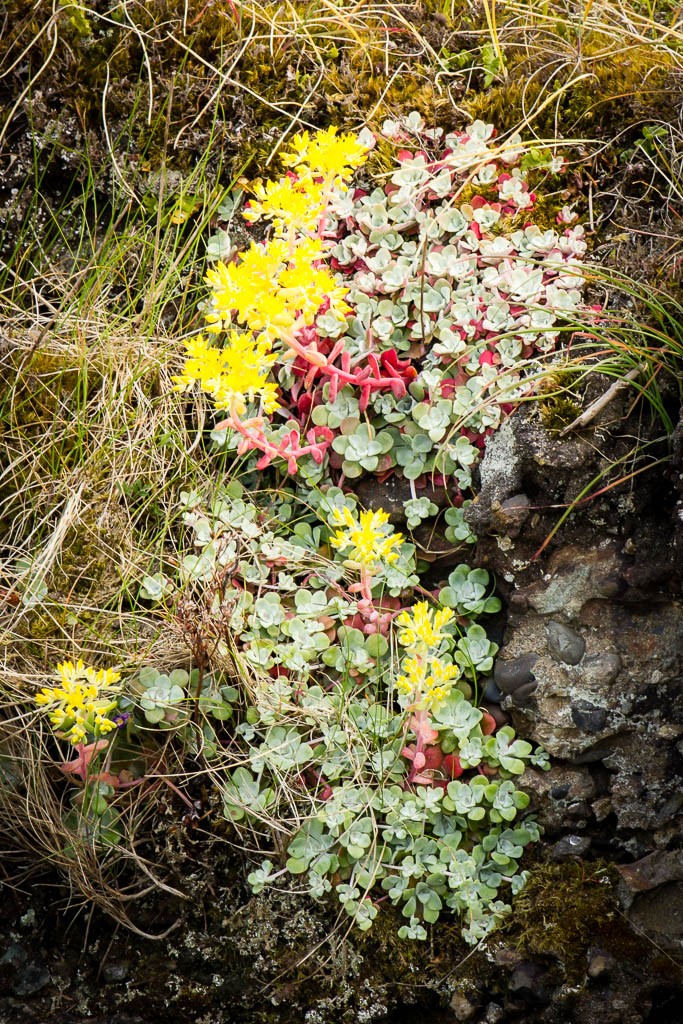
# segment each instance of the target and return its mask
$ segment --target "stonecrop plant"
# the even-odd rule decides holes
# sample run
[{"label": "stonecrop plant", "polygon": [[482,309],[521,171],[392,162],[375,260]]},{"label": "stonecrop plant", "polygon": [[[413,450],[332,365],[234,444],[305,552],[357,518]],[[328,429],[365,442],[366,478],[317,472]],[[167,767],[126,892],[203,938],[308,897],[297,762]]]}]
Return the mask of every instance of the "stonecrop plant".
[{"label": "stonecrop plant", "polygon": [[[377,140],[367,131],[358,136],[329,131],[297,137],[282,158],[289,169],[282,179],[259,184],[244,211],[246,220],[270,223],[270,237],[207,272],[211,293],[205,316],[216,347],[200,342],[206,366],[198,365],[190,340],[186,368],[175,384],[187,391],[197,382],[228,415],[218,423],[213,438],[244,453],[254,450],[261,470],[274,461],[311,482],[339,485],[363,475],[396,476],[409,480],[411,495],[405,510],[412,528],[438,510],[418,493],[430,480],[447,489],[453,509],[461,505],[487,438],[520,399],[532,391],[537,362],[555,348],[563,318],[576,313],[582,303],[584,231],[569,208],[559,210],[555,227],[534,223],[536,196],[527,182],[530,162],[518,137],[498,143],[492,128],[478,121],[459,134],[427,129],[416,114],[401,123],[386,122],[383,144],[395,143],[397,166],[383,186],[352,186],[351,180]],[[563,162],[547,158],[548,175]]]},{"label": "stonecrop plant", "polygon": [[299,876],[314,899],[334,890],[344,910],[362,930],[369,928],[384,898],[400,907],[407,922],[399,930],[401,937],[426,938],[425,926],[447,909],[465,918],[464,937],[477,943],[510,908],[503,895],[516,892],[527,876],[518,866],[525,847],[539,837],[533,821],[517,822],[529,799],[514,783],[529,762],[543,767],[547,759],[477,706],[477,697],[491,672],[497,648],[474,618],[499,607],[486,572],[458,565],[451,582],[426,599],[413,599],[418,580],[414,545],[394,530],[383,511],[361,511],[354,497],[337,488],[263,495],[263,503],[248,499],[234,481],[207,505],[198,493],[183,495],[183,517],[194,551],[182,557],[176,579],[160,574],[144,580],[144,593],[170,601],[189,593],[196,608],[208,600],[214,607],[212,644],[217,657],[229,655],[241,664],[242,687],[232,731],[240,752],[238,765],[220,776],[225,814],[251,845],[274,827],[280,833],[296,806],[299,822],[290,838],[284,865],[267,856],[249,878],[256,892],[287,875]]},{"label": "stonecrop plant", "polygon": [[[481,121],[445,137],[413,114],[402,123],[385,123],[383,145],[395,144],[397,165],[382,185],[352,184],[377,140],[367,131],[357,136],[335,130],[297,135],[283,153],[284,177],[255,184],[243,214],[248,223],[265,225],[265,238],[209,268],[205,333],[187,340],[184,366],[173,382],[179,392],[201,388],[220,414],[211,438],[241,456],[238,479],[217,486],[211,498],[192,490],[181,493],[177,556],[143,579],[140,596],[174,617],[189,645],[188,665],[166,674],[151,664],[122,681],[116,672],[66,663],[59,666],[60,686],[45,687],[36,698],[55,734],[77,753],[61,767],[76,788],[72,821],[85,837],[112,845],[119,841],[118,816],[126,800],[166,784],[191,807],[188,796],[157,768],[162,749],[202,759],[221,794],[224,817],[264,859],[248,878],[255,892],[293,875],[314,899],[333,893],[359,929],[369,929],[384,900],[401,909],[400,937],[422,939],[444,910],[460,916],[466,941],[477,943],[498,923],[527,876],[520,864],[525,848],[540,837],[517,782],[529,763],[544,768],[548,758],[479,706],[498,649],[480,619],[501,609],[488,573],[456,559],[474,540],[466,519],[473,472],[489,436],[533,385],[535,360],[554,350],[564,318],[582,305],[584,234],[565,207],[553,227],[536,225],[523,145],[513,137],[500,144]],[[446,493],[445,536],[454,546],[440,580],[433,565],[425,576],[411,532],[440,511],[436,502],[421,492],[428,483]],[[407,480],[403,531],[383,507],[364,508],[352,490],[362,476]]]}]

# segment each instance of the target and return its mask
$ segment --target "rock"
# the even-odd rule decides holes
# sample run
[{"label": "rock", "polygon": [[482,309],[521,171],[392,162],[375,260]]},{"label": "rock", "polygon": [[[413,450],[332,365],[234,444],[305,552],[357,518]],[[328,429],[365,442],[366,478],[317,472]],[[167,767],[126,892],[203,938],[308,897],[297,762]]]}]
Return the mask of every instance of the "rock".
[{"label": "rock", "polygon": [[103,966],[101,974],[106,983],[121,983],[127,980],[130,975],[131,966],[129,962],[125,961],[109,961]]},{"label": "rock", "polygon": [[511,694],[521,686],[534,680],[532,669],[538,660],[538,655],[532,651],[506,661],[499,659],[496,663],[494,671],[494,679],[500,691],[505,694]]},{"label": "rock", "polygon": [[522,786],[532,799],[532,808],[541,825],[548,830],[559,830],[566,827],[568,817],[572,817],[573,827],[579,827],[578,814],[574,816],[573,809],[581,811],[580,817],[588,818],[590,814],[590,802],[595,794],[595,785],[588,769],[554,764],[548,772],[529,768],[524,775]]},{"label": "rock", "polygon": [[621,671],[622,663],[620,656],[616,653],[602,653],[584,658],[582,665],[582,671],[587,682],[593,686],[613,683]]},{"label": "rock", "polygon": [[501,702],[503,695],[496,683],[494,678],[489,678],[483,692],[483,696],[485,700],[491,703],[499,705]]},{"label": "rock", "polygon": [[517,537],[521,531],[530,514],[530,500],[525,494],[521,493],[512,496],[500,502],[493,502],[491,508],[491,519],[494,532],[512,538]]},{"label": "rock", "polygon": [[618,870],[628,887],[633,891],[646,891],[666,883],[674,881],[683,881],[683,850],[673,851],[658,851],[632,864],[619,866]]},{"label": "rock", "polygon": [[509,992],[526,1001],[538,1005],[547,1005],[550,1001],[556,986],[552,982],[550,973],[545,967],[532,961],[524,961],[516,966],[512,973],[508,986]]},{"label": "rock", "polygon": [[591,839],[586,836],[580,836],[572,834],[564,837],[557,842],[551,847],[550,854],[551,859],[557,862],[561,862],[570,858],[576,857],[581,858],[585,856],[590,848],[591,844]]},{"label": "rock", "polygon": [[484,1020],[486,1024],[499,1024],[504,1020],[505,1014],[504,1008],[499,1004],[491,1001],[486,1008]]},{"label": "rock", "polygon": [[506,699],[511,706],[522,707],[527,706],[531,697],[538,688],[538,683],[533,680],[518,687],[513,694],[509,695]]},{"label": "rock", "polygon": [[587,958],[588,962],[587,971],[588,976],[593,979],[603,978],[607,978],[614,969],[616,965],[616,960],[611,954],[604,950],[596,947],[590,947],[587,952]]},{"label": "rock", "polygon": [[640,893],[636,896],[628,913],[629,920],[638,929],[644,932],[655,942],[664,949],[679,952],[683,951],[683,882],[672,882],[658,887],[652,891]]},{"label": "rock", "polygon": [[607,713],[606,709],[593,704],[586,700],[580,700],[571,704],[571,716],[574,723],[581,731],[592,734],[601,732],[604,728],[607,720]]},{"label": "rock", "polygon": [[469,996],[461,992],[455,992],[448,1005],[453,1012],[453,1019],[458,1022],[465,1022],[471,1020],[476,1012],[478,1006],[477,1002],[472,1000]]},{"label": "rock", "polygon": [[582,637],[568,627],[552,619],[546,627],[547,647],[552,657],[559,662],[571,665],[578,665],[585,653],[586,645]]},{"label": "rock", "polygon": [[481,706],[486,711],[493,717],[496,723],[496,727],[499,728],[510,723],[510,716],[497,704],[490,702],[483,702]]},{"label": "rock", "polygon": [[607,545],[603,548],[592,550],[568,546],[555,553],[548,566],[550,578],[531,585],[524,593],[530,604],[539,614],[550,615],[560,613],[566,618],[576,620],[587,603],[592,600],[617,597],[621,586],[620,576],[623,560],[613,545]]},{"label": "rock", "polygon": [[39,961],[33,961],[20,968],[15,977],[13,985],[13,993],[17,996],[29,996],[39,992],[50,983],[51,979],[50,974],[45,965]]}]

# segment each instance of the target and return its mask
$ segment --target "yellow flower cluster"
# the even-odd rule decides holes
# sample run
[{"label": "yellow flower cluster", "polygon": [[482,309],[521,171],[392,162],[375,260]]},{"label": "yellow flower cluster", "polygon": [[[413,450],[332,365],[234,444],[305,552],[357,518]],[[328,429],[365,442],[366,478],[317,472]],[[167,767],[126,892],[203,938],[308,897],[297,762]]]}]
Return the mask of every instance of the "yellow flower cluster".
[{"label": "yellow flower cluster", "polygon": [[[297,340],[297,332],[313,323],[322,306],[327,303],[327,311],[342,323],[351,309],[344,299],[349,289],[340,286],[325,263],[323,244],[319,237],[333,189],[345,188],[345,180],[367,157],[368,147],[352,134],[341,134],[333,127],[310,136],[307,132],[297,135],[283,155],[283,163],[291,169],[281,180],[255,184],[254,195],[243,216],[251,223],[265,217],[273,223],[273,237],[262,243],[254,243],[232,263],[219,262],[207,272],[206,280],[211,289],[206,331],[217,334],[238,325],[258,336],[255,342],[249,333],[242,342],[234,332],[223,349],[211,348],[201,338],[187,344],[188,356],[182,376],[174,378],[176,390],[186,390],[198,381],[219,409],[229,409],[233,418],[243,416],[248,404],[258,398],[265,414],[277,410],[276,385],[266,380],[275,359],[301,355],[312,365],[324,366],[325,356]],[[273,355],[270,347],[276,341],[284,342],[284,350]]]},{"label": "yellow flower cluster", "polygon": [[316,230],[327,206],[332,188],[345,188],[346,179],[367,159],[368,147],[351,133],[338,134],[334,126],[311,137],[307,131],[297,135],[282,155],[282,162],[295,172],[279,180],[256,184],[254,188],[255,199],[251,201],[244,215],[248,221],[254,222],[263,217],[271,220],[278,234],[291,237],[291,231],[307,233]]},{"label": "yellow flower cluster", "polygon": [[426,600],[414,605],[412,609],[403,611],[396,619],[397,625],[401,627],[398,637],[398,642],[407,647],[438,647],[442,640],[446,635],[442,628],[454,618],[454,610],[446,608],[432,609]]},{"label": "yellow flower cluster", "polygon": [[219,262],[207,272],[207,281],[212,287],[207,330],[215,334],[229,327],[233,320],[259,334],[259,340],[270,342],[284,338],[298,326],[311,325],[325,299],[330,301],[330,309],[341,321],[350,310],[344,299],[348,289],[339,286],[327,267],[320,265],[323,258],[322,244],[317,240],[305,238],[291,249],[283,239],[277,238],[263,244],[253,244],[242,256],[238,263],[226,264]]},{"label": "yellow flower cluster", "polygon": [[333,521],[341,527],[330,539],[331,545],[338,550],[350,549],[346,557],[366,568],[377,565],[382,559],[391,564],[398,559],[403,538],[403,534],[396,534],[388,524],[389,518],[388,514],[382,510],[361,512],[358,521],[347,507],[334,510]]},{"label": "yellow flower cluster", "polygon": [[448,697],[454,683],[460,675],[460,668],[456,665],[446,663],[436,656],[427,658],[416,657],[406,659],[402,666],[403,674],[398,677],[395,684],[399,693],[410,697],[412,706],[428,710]]},{"label": "yellow flower cluster", "polygon": [[89,733],[96,737],[104,735],[116,728],[116,723],[107,717],[108,713],[116,707],[116,698],[111,695],[116,692],[120,674],[110,669],[96,669],[86,666],[80,658],[76,663],[65,661],[56,667],[61,681],[57,686],[43,688],[34,698],[38,705],[48,708],[50,721],[54,729],[74,744],[84,743]]},{"label": "yellow flower cluster", "polygon": [[326,203],[326,191],[322,182],[312,180],[309,176],[294,180],[286,177],[276,181],[270,180],[265,183],[258,183],[253,186],[253,193],[256,198],[251,200],[243,215],[248,222],[252,223],[264,217],[270,219],[278,232],[287,232],[291,231],[310,232],[316,230]]},{"label": "yellow flower cluster", "polygon": [[247,409],[247,402],[259,401],[262,408],[266,413],[271,413],[279,407],[277,399],[277,385],[267,380],[269,370],[276,357],[270,350],[270,344],[264,340],[255,341],[250,333],[242,334],[231,332],[222,348],[213,347],[201,336],[185,341],[187,356],[182,374],[173,378],[175,390],[186,391],[198,382],[202,390],[211,396],[217,408],[238,416],[244,415]]},{"label": "yellow flower cluster", "polygon": [[397,691],[410,699],[410,705],[417,709],[428,710],[445,699],[451,691],[453,684],[462,674],[459,666],[443,661],[438,652],[442,642],[451,636],[444,628],[456,617],[452,609],[432,607],[427,601],[422,601],[400,613],[395,620],[399,629],[397,637],[399,643],[410,650],[410,656],[405,658],[401,665],[401,673],[395,683]]}]

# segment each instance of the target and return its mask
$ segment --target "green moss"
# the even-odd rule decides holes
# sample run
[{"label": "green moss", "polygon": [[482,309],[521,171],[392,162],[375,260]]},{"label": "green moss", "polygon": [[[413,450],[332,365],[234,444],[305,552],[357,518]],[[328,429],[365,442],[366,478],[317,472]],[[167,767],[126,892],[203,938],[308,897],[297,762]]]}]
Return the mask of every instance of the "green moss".
[{"label": "green moss", "polygon": [[538,389],[538,407],[543,424],[548,431],[553,432],[561,430],[579,416],[582,411],[582,407],[569,389],[573,380],[577,375],[572,372],[566,372],[550,374],[541,380]]},{"label": "green moss", "polygon": [[522,892],[514,901],[512,915],[499,933],[506,943],[530,956],[545,954],[559,958],[563,963],[569,977],[577,979],[585,974],[587,949],[596,943],[619,959],[638,958],[646,948],[645,943],[632,932],[618,908],[616,897],[616,872],[610,866],[599,862],[588,864],[570,862],[563,864],[540,865],[533,868],[530,879]]},{"label": "green moss", "polygon": [[[543,84],[546,79],[531,59],[509,55],[507,80],[486,90],[478,90],[462,104],[470,115],[505,128],[512,128],[529,118],[534,131],[543,139],[591,134],[605,137],[639,123],[645,117],[661,119],[674,116],[677,99],[670,77],[673,67],[672,56],[648,46],[631,46],[617,52],[610,52],[604,37],[587,36],[582,41],[576,60],[567,71],[553,79],[553,91]],[[552,97],[554,90],[559,94],[536,115],[532,110]]]}]

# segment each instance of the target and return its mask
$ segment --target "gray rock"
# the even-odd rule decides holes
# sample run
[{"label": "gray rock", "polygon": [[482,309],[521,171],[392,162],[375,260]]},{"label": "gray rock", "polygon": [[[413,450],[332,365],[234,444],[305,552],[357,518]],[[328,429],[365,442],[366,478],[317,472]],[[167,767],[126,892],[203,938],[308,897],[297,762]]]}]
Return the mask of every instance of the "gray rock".
[{"label": "gray rock", "polygon": [[483,694],[484,699],[489,702],[495,704],[500,704],[502,699],[503,695],[494,678],[489,678],[484,689]]},{"label": "gray rock", "polygon": [[513,971],[507,987],[510,992],[526,1001],[539,1005],[547,1005],[551,1000],[555,987],[552,982],[548,970],[543,966],[532,961],[526,961],[517,965]]},{"label": "gray rock", "polygon": [[582,858],[586,855],[591,845],[590,837],[574,835],[567,835],[554,844],[550,851],[551,859],[557,862],[561,862],[576,857]]},{"label": "gray rock", "polygon": [[127,961],[109,961],[102,967],[102,977],[108,983],[120,983],[126,981],[130,975],[130,963]]},{"label": "gray rock", "polygon": [[615,681],[622,668],[622,662],[620,656],[616,653],[603,652],[583,659],[582,669],[586,682],[594,687],[603,684],[610,684]]},{"label": "gray rock", "polygon": [[503,1008],[499,1003],[492,1002],[487,1005],[484,1019],[487,1024],[499,1024],[505,1018],[505,1012]]},{"label": "gray rock", "polygon": [[38,992],[51,982],[51,980],[49,972],[43,963],[35,961],[29,963],[21,968],[15,977],[13,985],[13,993],[17,996],[29,996]]},{"label": "gray rock", "polygon": [[511,694],[521,686],[534,680],[532,669],[538,660],[538,655],[532,651],[504,662],[500,658],[496,663],[494,671],[494,679],[500,691],[505,694]]},{"label": "gray rock", "polygon": [[526,707],[530,699],[538,688],[538,683],[533,679],[528,682],[518,687],[508,698],[513,706],[522,707]]},{"label": "gray rock", "polygon": [[525,494],[521,493],[512,496],[499,503],[494,502],[491,509],[492,525],[496,532],[512,538],[518,537],[530,513],[530,500]]},{"label": "gray rock", "polygon": [[629,888],[634,891],[644,891],[672,881],[683,881],[683,850],[657,851],[632,864],[619,867],[619,872]]},{"label": "gray rock", "polygon": [[659,945],[666,949],[678,952],[683,951],[683,882],[675,882],[662,885],[651,891],[639,893],[635,898],[628,914],[630,920],[639,930],[643,931]]},{"label": "gray rock", "polygon": [[601,732],[605,727],[607,720],[607,712],[605,708],[597,706],[586,700],[579,700],[571,704],[571,716],[574,723],[582,732],[593,734]]},{"label": "gray rock", "polygon": [[556,661],[571,665],[577,665],[583,657],[585,652],[585,641],[573,630],[557,621],[551,620],[546,627],[547,647],[551,655]]}]

